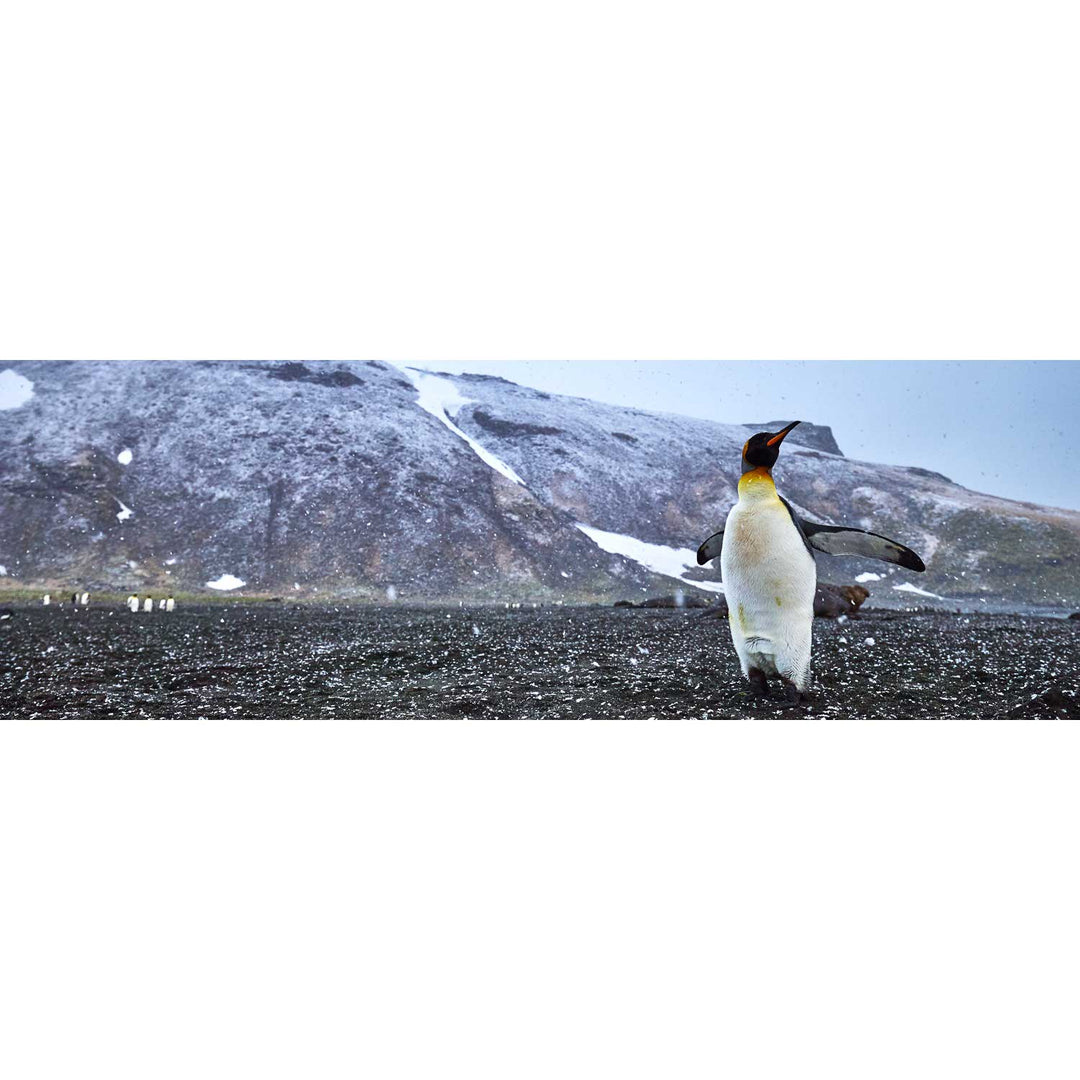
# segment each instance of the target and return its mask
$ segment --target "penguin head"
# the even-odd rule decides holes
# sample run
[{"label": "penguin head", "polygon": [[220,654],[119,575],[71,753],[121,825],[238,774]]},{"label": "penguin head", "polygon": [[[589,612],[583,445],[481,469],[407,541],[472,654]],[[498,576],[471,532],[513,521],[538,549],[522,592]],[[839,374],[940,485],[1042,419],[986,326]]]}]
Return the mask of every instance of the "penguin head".
[{"label": "penguin head", "polygon": [[763,432],[755,434],[744,444],[742,457],[744,473],[757,468],[771,469],[778,459],[780,443],[801,421],[794,421],[778,432]]}]

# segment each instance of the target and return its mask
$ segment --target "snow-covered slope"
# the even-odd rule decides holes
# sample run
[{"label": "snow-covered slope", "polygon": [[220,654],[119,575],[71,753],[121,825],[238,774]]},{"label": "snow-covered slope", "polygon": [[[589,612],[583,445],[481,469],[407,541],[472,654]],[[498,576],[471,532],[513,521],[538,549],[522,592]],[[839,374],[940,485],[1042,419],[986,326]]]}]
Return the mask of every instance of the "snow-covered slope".
[{"label": "snow-covered slope", "polygon": [[[758,426],[725,425],[551,395],[489,377],[451,376],[371,361],[346,363],[19,362],[0,369],[7,395],[0,413],[0,562],[7,570],[0,587],[81,581],[94,588],[255,591],[379,598],[610,599],[681,587],[719,592],[718,569],[696,567],[693,555],[700,541],[722,523],[735,494],[741,445]],[[925,576],[870,563],[820,558],[822,577],[850,581],[857,573],[883,573],[868,587],[905,604],[986,597],[1019,603],[1080,606],[1080,514],[979,496],[927,471],[851,461],[841,454],[827,427],[804,423],[787,441],[775,474],[783,494],[806,516],[882,531],[917,548],[929,563]]]},{"label": "snow-covered slope", "polygon": [[[868,572],[882,575],[870,586],[876,601],[888,597],[909,604],[932,600],[966,604],[976,598],[996,602],[1069,607],[1080,607],[1080,512],[1017,502],[967,490],[937,473],[919,468],[854,461],[842,455],[828,427],[804,422],[786,441],[775,474],[780,491],[799,512],[810,519],[874,530],[905,542],[923,555],[928,572],[917,574],[875,562],[819,556],[819,575],[827,581],[850,581]],[[743,442],[754,431],[775,428],[787,417],[756,425],[727,425],[549,395],[488,376],[464,375],[453,377],[471,403],[458,412],[456,423],[524,477],[539,498],[595,527],[678,548],[692,548],[723,523],[735,498]]]}]

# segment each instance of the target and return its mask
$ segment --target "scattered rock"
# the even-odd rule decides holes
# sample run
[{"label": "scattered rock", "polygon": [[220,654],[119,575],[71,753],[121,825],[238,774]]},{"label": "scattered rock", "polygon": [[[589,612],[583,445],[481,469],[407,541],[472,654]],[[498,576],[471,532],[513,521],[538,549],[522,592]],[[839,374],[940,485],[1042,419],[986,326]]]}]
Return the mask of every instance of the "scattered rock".
[{"label": "scattered rock", "polygon": [[332,371],[313,371],[304,364],[297,362],[289,362],[272,367],[267,373],[270,378],[286,382],[299,381],[334,387],[348,387],[364,385],[364,381],[351,372],[343,369],[336,369]]},{"label": "scattered rock", "polygon": [[1007,712],[1006,716],[1010,718],[1043,718],[1080,719],[1080,698],[1075,691],[1063,691],[1057,687],[1052,686],[1033,696],[1030,700],[1014,707]]},{"label": "scattered rock", "polygon": [[954,482],[951,479],[940,473],[919,467],[906,467],[906,471],[913,475],[931,479],[939,480],[950,484]]},{"label": "scattered rock", "polygon": [[482,428],[502,437],[551,435],[563,434],[563,430],[555,427],[526,423],[521,423],[500,419],[480,410],[475,410],[472,415],[476,423]]}]

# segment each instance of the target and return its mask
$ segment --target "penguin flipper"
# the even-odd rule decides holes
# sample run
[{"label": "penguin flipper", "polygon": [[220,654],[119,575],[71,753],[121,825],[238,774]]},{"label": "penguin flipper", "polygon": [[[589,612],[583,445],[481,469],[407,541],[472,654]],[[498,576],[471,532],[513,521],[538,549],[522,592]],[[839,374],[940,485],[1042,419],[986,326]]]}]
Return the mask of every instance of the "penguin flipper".
[{"label": "penguin flipper", "polygon": [[719,532],[715,533],[706,539],[699,548],[697,552],[697,561],[698,565],[703,565],[721,555],[724,532],[722,528]]},{"label": "penguin flipper", "polygon": [[895,564],[914,571],[925,571],[925,565],[922,560],[912,549],[881,535],[846,526],[833,526],[801,520],[800,525],[811,547],[818,551],[832,555],[851,555],[867,557]]}]

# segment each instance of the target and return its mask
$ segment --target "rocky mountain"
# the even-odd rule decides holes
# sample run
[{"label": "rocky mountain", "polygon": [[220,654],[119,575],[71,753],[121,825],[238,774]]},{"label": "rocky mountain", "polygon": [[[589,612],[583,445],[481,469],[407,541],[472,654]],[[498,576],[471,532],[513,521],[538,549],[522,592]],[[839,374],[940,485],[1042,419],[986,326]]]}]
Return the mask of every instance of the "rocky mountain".
[{"label": "rocky mountain", "polygon": [[[0,587],[66,588],[79,583],[92,590],[250,593],[368,599],[611,600],[660,591],[720,592],[718,567],[696,568],[693,550],[723,521],[736,493],[741,446],[753,431],[779,428],[784,417],[760,424],[728,425],[548,394],[488,376],[438,374],[376,362],[69,362],[11,362],[0,374]],[[807,517],[885,532],[919,550],[929,569],[922,575],[866,561],[819,557],[819,574],[828,581],[867,581],[874,602],[1080,606],[1080,514],[975,493],[927,470],[854,461],[843,456],[828,426],[804,422],[786,441],[775,475],[782,492]]]}]

